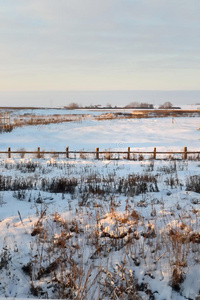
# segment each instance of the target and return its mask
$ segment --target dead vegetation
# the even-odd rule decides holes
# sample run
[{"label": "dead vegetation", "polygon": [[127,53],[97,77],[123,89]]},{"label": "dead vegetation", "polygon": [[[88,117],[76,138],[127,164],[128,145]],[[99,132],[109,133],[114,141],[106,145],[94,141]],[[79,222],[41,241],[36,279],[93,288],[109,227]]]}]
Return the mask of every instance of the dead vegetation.
[{"label": "dead vegetation", "polygon": [[[122,119],[149,118],[161,118],[170,117],[174,118],[181,117],[200,117],[200,109],[193,110],[171,109],[137,109],[130,112],[119,112],[115,109],[114,111],[110,111],[106,113],[101,113],[103,114],[91,117],[95,120],[103,121],[104,120]],[[8,131],[10,131],[17,127],[26,126],[41,126],[51,124],[70,122],[81,122],[86,119],[92,116],[85,114],[63,114],[41,115],[37,115],[33,113],[27,113],[22,115],[13,115],[12,119],[12,123]]]},{"label": "dead vegetation", "polygon": [[111,112],[105,113],[99,116],[95,116],[95,119],[99,121],[107,120],[120,119],[133,119],[138,118],[136,119],[147,118],[163,118],[170,117],[174,118],[181,117],[199,117],[200,115],[200,111],[199,109],[193,110],[171,109],[153,109],[147,110],[149,109],[142,109],[144,110],[136,109],[138,110],[134,110],[131,112]]},{"label": "dead vegetation", "polygon": [[[80,219],[80,214],[68,220],[56,212],[50,218],[42,211],[31,234],[35,239],[32,242],[29,262],[21,268],[31,279],[30,291],[32,295],[70,299],[104,299],[112,299],[116,297],[120,299],[153,299],[158,291],[152,290],[150,286],[155,279],[158,269],[165,271],[165,266],[167,262],[171,273],[168,283],[175,292],[179,293],[185,280],[192,246],[194,244],[199,248],[199,234],[194,232],[191,220],[189,226],[182,222],[178,223],[175,217],[171,216],[167,227],[160,231],[155,223],[143,218],[137,211],[132,208],[128,200],[126,210],[123,214],[117,210],[117,201],[111,197],[107,214],[101,213],[101,208],[96,205],[96,211],[94,218],[90,218],[90,209],[85,210],[85,217]],[[146,265],[142,283],[138,281],[137,275],[140,267]],[[118,262],[113,265],[112,258],[117,252]],[[41,285],[41,280],[48,283],[48,289]],[[36,235],[32,233],[39,228]],[[165,264],[162,266],[163,259]],[[174,224],[173,228],[170,224]]]},{"label": "dead vegetation", "polygon": [[85,115],[83,113],[82,115],[78,114],[66,114],[58,115],[60,114],[48,115],[39,115],[29,114],[26,114],[22,115],[18,115],[17,117],[13,117],[12,122],[12,129],[17,127],[28,126],[41,126],[51,124],[61,123],[72,122],[81,122],[85,117]]},{"label": "dead vegetation", "polygon": [[[7,164],[6,171],[18,171],[18,177],[11,178],[7,175],[1,175],[0,182],[1,191],[12,191],[17,200],[31,202],[37,209],[31,227],[26,227],[27,223],[20,217],[25,235],[31,237],[25,263],[21,267],[21,271],[27,279],[29,284],[29,297],[68,299],[128,299],[155,299],[161,292],[158,282],[162,285],[171,289],[171,294],[181,296],[184,291],[184,283],[187,279],[188,269],[199,262],[200,241],[199,226],[199,214],[198,203],[195,204],[194,197],[189,198],[188,184],[193,185],[193,179],[189,171],[187,177],[179,176],[183,171],[188,170],[189,162],[166,161],[159,163],[141,164],[142,172],[138,173],[128,172],[125,177],[118,174],[119,167],[116,162],[116,170],[101,173],[85,165],[80,172],[75,164],[58,165],[59,163],[45,165],[45,171],[39,161],[28,163],[28,167],[18,164],[12,167]],[[5,247],[2,251],[0,257],[0,272],[11,270],[14,259],[13,251]],[[65,203],[65,210],[49,212],[50,198],[44,198],[47,193]],[[54,169],[65,174],[65,176],[49,176]],[[172,191],[177,199],[169,207]],[[37,174],[42,174],[43,169],[44,175],[37,178]],[[32,190],[36,196],[31,195]],[[159,190],[163,191],[160,195]]]}]

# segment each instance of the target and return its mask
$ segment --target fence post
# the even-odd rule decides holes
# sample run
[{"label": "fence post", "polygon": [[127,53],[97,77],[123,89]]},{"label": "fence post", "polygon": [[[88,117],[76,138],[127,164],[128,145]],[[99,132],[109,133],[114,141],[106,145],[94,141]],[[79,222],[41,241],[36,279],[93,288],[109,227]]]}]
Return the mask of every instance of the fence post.
[{"label": "fence post", "polygon": [[130,147],[127,147],[127,160],[130,160]]},{"label": "fence post", "polygon": [[99,148],[96,148],[95,153],[96,151],[96,158],[98,161],[99,157]]},{"label": "fence post", "polygon": [[69,147],[66,147],[66,158],[69,158]]},{"label": "fence post", "polygon": [[183,158],[185,160],[187,160],[187,147],[184,147],[184,151]]},{"label": "fence post", "polygon": [[11,158],[11,148],[9,146],[8,151],[8,158]]},{"label": "fence post", "polygon": [[156,159],[156,147],[154,147],[153,154],[153,159]]},{"label": "fence post", "polygon": [[37,158],[40,158],[40,147],[38,147],[37,150]]}]

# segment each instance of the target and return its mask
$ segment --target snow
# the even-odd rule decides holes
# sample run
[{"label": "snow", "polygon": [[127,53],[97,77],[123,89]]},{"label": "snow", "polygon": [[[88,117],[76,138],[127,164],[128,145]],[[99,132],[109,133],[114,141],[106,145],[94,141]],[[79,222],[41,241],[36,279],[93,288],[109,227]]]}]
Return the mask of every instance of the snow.
[{"label": "snow", "polygon": [[[157,300],[172,299],[194,299],[200,293],[200,265],[199,256],[200,244],[198,240],[200,216],[200,208],[199,193],[185,189],[190,176],[199,175],[199,161],[147,160],[95,160],[91,158],[80,158],[46,157],[42,159],[31,157],[20,158],[13,154],[11,160],[2,156],[0,160],[0,178],[6,178],[7,182],[17,180],[21,182],[29,179],[34,183],[32,188],[13,190],[0,188],[0,299],[11,299],[60,298],[52,273],[40,277],[36,276],[40,264],[45,268],[61,254],[66,258],[63,276],[70,276],[74,270],[81,273],[79,279],[74,275],[74,281],[82,287],[78,291],[82,295],[79,299],[98,299],[98,292],[105,299],[111,299],[112,291],[115,290],[116,299],[128,299],[128,291],[120,296],[119,287],[138,283],[138,295],[143,299],[153,299],[148,292]],[[173,124],[171,118],[153,119],[115,120],[100,121],[89,119],[78,123],[74,122],[16,128],[12,132],[0,134],[0,149],[5,150],[10,146],[13,150],[23,148],[33,150],[40,145],[41,149],[63,151],[67,145],[72,150],[94,150],[96,146],[101,149],[124,149],[128,146],[135,149],[151,149],[156,146],[158,150],[180,150],[187,145],[189,150],[199,150],[198,118],[176,118]],[[77,179],[77,185],[74,192],[50,192],[41,186],[42,179],[51,182],[60,178]],[[125,191],[125,181],[136,176],[141,179],[145,174],[148,191],[135,194],[133,185]],[[176,267],[181,272],[183,279],[177,291],[172,285],[173,271]],[[31,261],[33,262],[32,278],[21,269]],[[41,233],[34,236],[32,230],[40,224]],[[34,296],[31,284],[43,290]],[[63,242],[62,234],[67,248],[60,248],[56,245]],[[152,177],[157,179],[158,192],[155,187]],[[56,268],[57,279],[61,279]],[[135,184],[138,189],[140,180]],[[121,183],[121,191],[117,190]],[[197,239],[192,240],[197,233]]]},{"label": "snow", "polygon": [[19,128],[15,128],[12,132],[0,134],[0,150],[5,150],[9,147],[14,150],[24,147],[27,150],[34,150],[39,147],[44,150],[61,151],[65,151],[65,147],[69,146],[69,150],[93,150],[98,146],[100,150],[111,149],[125,150],[128,146],[134,149],[139,149],[143,148],[152,150],[154,146],[161,150],[181,150],[184,146],[188,146],[188,149],[197,150],[200,144],[199,126],[199,122],[198,118],[177,118],[172,122],[171,118],[152,118],[148,119],[122,119],[98,121],[92,119],[88,119],[84,121],[78,121],[65,123],[23,127]]}]

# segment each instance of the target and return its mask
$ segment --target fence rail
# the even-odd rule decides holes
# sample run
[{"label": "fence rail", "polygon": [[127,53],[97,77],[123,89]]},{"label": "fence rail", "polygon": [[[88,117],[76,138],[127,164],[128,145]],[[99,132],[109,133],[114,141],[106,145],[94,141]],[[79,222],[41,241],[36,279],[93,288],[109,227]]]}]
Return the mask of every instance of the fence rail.
[{"label": "fence rail", "polygon": [[[32,154],[36,156],[38,158],[42,158],[46,154],[52,155],[56,156],[63,155],[67,158],[70,158],[70,154],[79,154],[82,159],[86,154],[92,154],[95,158],[96,159],[100,159],[100,156],[105,155],[107,159],[114,159],[113,155],[118,155],[118,159],[127,159],[128,160],[133,159],[133,155],[143,156],[144,155],[150,155],[151,160],[152,159],[158,159],[159,154],[160,155],[166,155],[175,156],[176,154],[181,155],[181,159],[185,160],[189,158],[189,155],[197,155],[196,159],[200,159],[200,151],[188,151],[187,147],[186,147],[181,151],[157,151],[155,147],[154,146],[153,151],[134,151],[129,147],[128,146],[127,151],[100,151],[99,148],[96,148],[95,151],[72,151],[68,149],[70,148],[66,146],[65,151],[41,151],[40,147],[38,147],[35,151],[17,150],[12,151],[10,147],[9,147],[7,151],[0,151],[0,154],[7,154],[7,158],[11,158],[12,154],[18,154],[22,157],[24,157],[26,153],[27,154]],[[125,155],[124,157],[120,158],[120,154]]]}]

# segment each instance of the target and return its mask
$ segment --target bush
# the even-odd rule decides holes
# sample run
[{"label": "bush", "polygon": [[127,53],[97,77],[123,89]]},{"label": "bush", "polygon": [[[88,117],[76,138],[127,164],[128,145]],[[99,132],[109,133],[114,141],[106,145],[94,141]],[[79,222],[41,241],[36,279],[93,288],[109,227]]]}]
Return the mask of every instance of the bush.
[{"label": "bush", "polygon": [[186,183],[186,191],[192,191],[198,193],[200,193],[200,176],[198,175],[194,175],[196,176],[189,176],[191,177],[187,178]]},{"label": "bush", "polygon": [[[46,185],[45,190],[46,190],[52,193],[69,193],[71,194],[75,192],[75,189],[77,185],[78,184],[77,179],[74,178],[70,179],[66,178],[62,177],[64,178],[53,178],[50,183]],[[43,182],[43,189],[44,187],[44,180]]]}]

